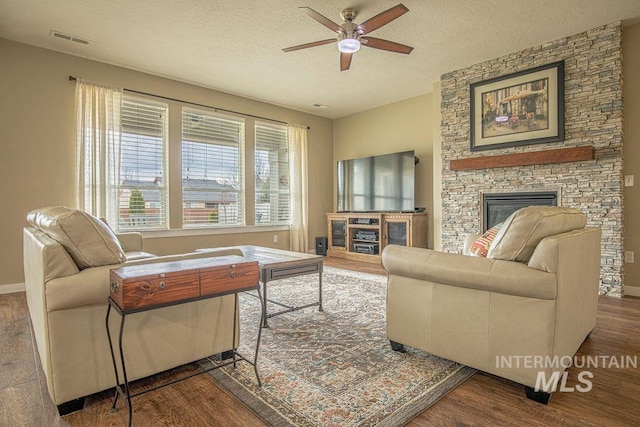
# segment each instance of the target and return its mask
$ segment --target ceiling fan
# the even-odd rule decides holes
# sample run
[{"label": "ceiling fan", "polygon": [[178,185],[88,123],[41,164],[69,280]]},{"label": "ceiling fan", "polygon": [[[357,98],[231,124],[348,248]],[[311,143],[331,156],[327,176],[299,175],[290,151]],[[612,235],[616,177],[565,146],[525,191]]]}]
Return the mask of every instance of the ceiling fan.
[{"label": "ceiling fan", "polygon": [[337,42],[340,53],[340,65],[341,71],[349,70],[353,54],[360,49],[361,45],[383,50],[399,53],[408,54],[412,51],[413,47],[394,42],[365,35],[389,23],[410,10],[404,4],[399,4],[367,20],[361,24],[353,23],[358,11],[353,8],[344,9],[341,14],[344,23],[339,25],[309,7],[300,7],[305,13],[324,26],[337,33],[337,38],[333,38],[294,46],[282,49],[284,52],[288,52]]}]

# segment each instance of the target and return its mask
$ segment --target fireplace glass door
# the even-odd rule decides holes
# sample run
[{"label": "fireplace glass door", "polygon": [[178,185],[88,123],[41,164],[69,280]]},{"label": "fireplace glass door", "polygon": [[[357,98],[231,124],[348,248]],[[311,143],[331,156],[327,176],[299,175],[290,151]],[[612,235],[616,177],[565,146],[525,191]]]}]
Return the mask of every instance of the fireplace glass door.
[{"label": "fireplace glass door", "polygon": [[505,220],[514,212],[521,208],[534,205],[557,206],[557,192],[553,191],[547,191],[545,192],[531,192],[509,193],[487,193],[483,195],[483,233],[487,231],[488,229]]}]

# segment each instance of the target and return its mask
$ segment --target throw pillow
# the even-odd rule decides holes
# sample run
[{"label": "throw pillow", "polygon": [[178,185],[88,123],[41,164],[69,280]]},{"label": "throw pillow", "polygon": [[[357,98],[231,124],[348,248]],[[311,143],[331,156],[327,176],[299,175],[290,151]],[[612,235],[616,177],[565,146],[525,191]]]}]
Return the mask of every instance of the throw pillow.
[{"label": "throw pillow", "polygon": [[501,227],[503,223],[499,223],[485,232],[485,233],[472,244],[469,250],[469,255],[473,256],[482,257],[486,257],[488,253],[490,247],[497,234]]},{"label": "throw pillow", "polygon": [[586,224],[586,216],[579,210],[570,208],[553,206],[529,206],[518,210],[505,220],[487,254],[488,258],[511,261],[528,262],[538,244],[546,237],[575,230],[584,228]]},{"label": "throw pillow", "polygon": [[[102,217],[100,219],[108,228],[115,237],[116,234],[111,227],[108,222],[106,218]],[[126,252],[124,247],[122,243],[119,239],[116,239],[118,244],[122,249],[122,250]]]},{"label": "throw pillow", "polygon": [[27,217],[28,222],[33,226],[39,229],[61,244],[65,248],[80,270],[91,267],[123,263],[127,258],[117,238],[111,229],[99,219],[85,212],[59,206],[53,206],[30,211]]}]

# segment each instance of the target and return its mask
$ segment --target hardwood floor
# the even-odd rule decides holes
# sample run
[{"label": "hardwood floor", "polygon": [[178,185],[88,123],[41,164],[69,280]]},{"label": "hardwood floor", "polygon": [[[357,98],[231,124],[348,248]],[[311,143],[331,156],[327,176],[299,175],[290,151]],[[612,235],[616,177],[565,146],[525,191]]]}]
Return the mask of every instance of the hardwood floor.
[{"label": "hardwood floor", "polygon": [[[640,425],[640,368],[593,368],[593,388],[590,392],[555,393],[547,406],[526,399],[521,385],[484,373],[477,373],[407,425],[411,426],[460,425],[512,425],[553,426],[594,425],[619,426]],[[84,409],[61,418],[48,394],[30,328],[24,293],[0,295],[0,426],[126,426],[127,411],[123,409],[111,414],[111,391],[90,396]],[[135,426],[262,426],[260,419],[204,374],[133,399]],[[593,356],[640,356],[640,298],[627,297],[623,298],[600,297],[597,326],[580,348],[578,355]],[[384,269],[379,265],[327,258],[325,265],[384,275]],[[186,365],[136,383],[136,387],[142,387],[195,370],[194,365]],[[577,386],[580,369],[573,367],[569,369],[567,386]]]}]

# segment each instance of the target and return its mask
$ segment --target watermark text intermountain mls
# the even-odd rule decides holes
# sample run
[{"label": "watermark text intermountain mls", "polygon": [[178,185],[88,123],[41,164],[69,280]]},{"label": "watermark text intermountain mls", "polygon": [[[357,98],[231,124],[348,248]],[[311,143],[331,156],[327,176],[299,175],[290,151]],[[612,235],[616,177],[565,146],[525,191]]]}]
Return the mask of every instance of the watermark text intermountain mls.
[{"label": "watermark text intermountain mls", "polygon": [[[638,368],[638,355],[617,355],[567,356],[517,355],[509,355],[507,356],[496,356],[496,367],[503,369],[516,368],[539,369],[536,380],[535,391],[545,391],[551,393],[558,391],[563,392],[589,392],[592,388],[592,380],[594,376],[590,369],[621,369]],[[567,386],[568,371],[564,370],[571,367],[582,369],[577,376],[578,384],[574,387]]]},{"label": "watermark text intermountain mls", "polygon": [[623,355],[619,356],[613,355],[577,356],[572,357],[568,356],[517,355],[510,355],[506,356],[496,356],[496,368],[502,368],[557,369],[563,368],[566,369],[573,366],[580,369],[585,368],[590,369],[607,368],[609,369],[614,368],[621,369],[638,367],[638,356]]}]

